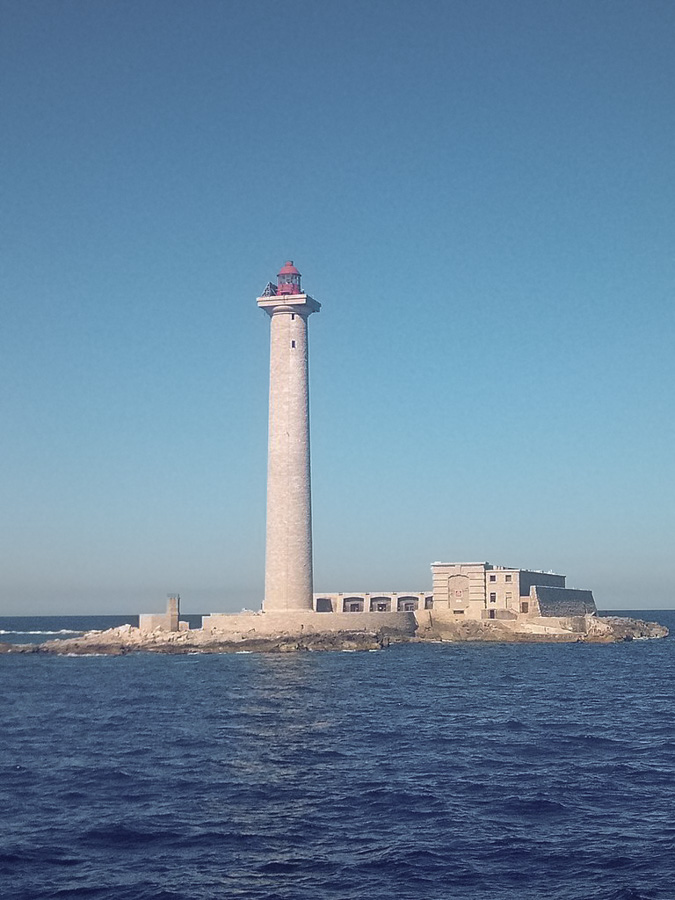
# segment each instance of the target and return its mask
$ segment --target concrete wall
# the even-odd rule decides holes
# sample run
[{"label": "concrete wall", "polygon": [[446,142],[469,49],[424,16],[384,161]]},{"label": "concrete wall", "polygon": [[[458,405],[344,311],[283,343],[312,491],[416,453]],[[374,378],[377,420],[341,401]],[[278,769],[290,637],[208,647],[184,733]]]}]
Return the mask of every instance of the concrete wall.
[{"label": "concrete wall", "polygon": [[[494,622],[494,631],[501,636],[510,634],[520,635],[527,639],[527,635],[544,636],[549,635],[564,636],[568,633],[572,635],[581,635],[587,632],[590,620],[584,616],[541,616],[513,615],[509,618],[496,618]],[[423,611],[416,614],[419,627],[419,634],[423,636],[430,631],[447,636],[450,640],[457,639],[458,635],[464,634],[463,640],[470,639],[485,640],[486,629],[491,630],[490,620],[484,620],[479,623],[469,618],[454,615],[449,609]]]},{"label": "concrete wall", "polygon": [[185,630],[181,625],[187,627],[188,623],[179,623],[180,601],[180,596],[177,594],[168,595],[167,605],[165,613],[157,614],[139,614],[139,630],[146,633],[157,630],[173,632],[181,630]]},{"label": "concrete wall", "polygon": [[531,612],[542,617],[577,617],[589,614],[595,614],[597,610],[592,591],[537,585],[531,588],[530,599]]},{"label": "concrete wall", "polygon": [[218,635],[229,634],[233,635],[262,636],[293,634],[315,634],[324,632],[357,631],[378,631],[389,629],[412,635],[416,632],[417,625],[414,613],[317,613],[310,611],[297,611],[280,613],[270,612],[230,614],[214,614],[203,617],[202,628],[206,631]]},{"label": "concrete wall", "polygon": [[141,632],[148,633],[157,630],[166,631],[170,631],[170,617],[165,613],[159,614],[139,614],[139,628]]}]

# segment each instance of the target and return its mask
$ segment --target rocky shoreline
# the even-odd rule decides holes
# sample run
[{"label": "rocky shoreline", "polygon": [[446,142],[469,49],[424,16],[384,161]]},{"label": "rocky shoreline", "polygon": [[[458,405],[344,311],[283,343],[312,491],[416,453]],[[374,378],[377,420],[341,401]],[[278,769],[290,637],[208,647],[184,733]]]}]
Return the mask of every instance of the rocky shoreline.
[{"label": "rocky shoreline", "polygon": [[369,651],[383,649],[389,645],[391,637],[380,633],[350,633],[340,632],[302,636],[278,635],[267,637],[249,637],[217,636],[206,633],[199,629],[181,632],[155,632],[147,634],[132,626],[125,625],[110,630],[88,632],[77,638],[62,639],[32,644],[16,644],[0,643],[0,653],[78,656],[93,655],[118,656],[141,652],[181,655],[198,653],[205,654],[232,653],[280,653],[302,651],[337,650]]},{"label": "rocky shoreline", "polygon": [[78,637],[31,644],[0,643],[0,653],[73,656],[96,655],[116,656],[142,652],[170,654],[259,653],[279,653],[309,651],[371,651],[385,649],[392,643],[459,642],[506,642],[513,643],[566,642],[614,643],[624,641],[660,638],[668,635],[668,629],[658,623],[623,617],[586,616],[569,622],[569,627],[540,632],[478,620],[460,622],[436,621],[430,628],[420,629],[414,636],[388,628],[377,631],[342,631],[300,635],[285,633],[266,636],[239,634],[216,634],[199,629],[175,632],[157,631],[146,633],[131,625],[125,625],[105,631],[88,632]]}]

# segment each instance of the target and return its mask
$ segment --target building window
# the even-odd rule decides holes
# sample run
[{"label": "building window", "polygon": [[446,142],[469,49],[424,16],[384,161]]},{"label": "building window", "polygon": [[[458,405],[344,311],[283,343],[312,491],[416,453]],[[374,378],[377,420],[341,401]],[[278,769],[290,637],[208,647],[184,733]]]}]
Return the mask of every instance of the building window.
[{"label": "building window", "polygon": [[508,582],[512,582],[512,575],[510,574],[506,574],[505,577],[505,581]]},{"label": "building window", "polygon": [[529,611],[529,602],[527,601],[522,601],[521,604],[521,612],[524,613],[528,613]]},{"label": "building window", "polygon": [[292,320],[296,319],[295,318],[295,314],[292,314],[291,317]]},{"label": "building window", "polygon": [[512,593],[510,592],[506,592],[505,599],[506,597],[507,604],[512,598]]},{"label": "building window", "polygon": [[462,615],[464,614],[464,610],[462,609],[456,609],[452,612],[456,615]]},{"label": "building window", "polygon": [[496,603],[497,597],[496,593],[492,592],[491,594],[490,592],[489,598],[491,603]]},{"label": "building window", "polygon": [[424,608],[427,609],[432,609],[433,607],[433,597],[426,597],[425,599]]},{"label": "building window", "polygon": [[496,582],[496,574],[490,574],[489,579],[490,582]]},{"label": "building window", "polygon": [[496,618],[496,611],[492,609],[490,610],[489,611],[489,618],[492,619]]},{"label": "building window", "polygon": [[296,347],[296,343],[295,340],[292,340],[291,343],[291,347],[294,348]]}]

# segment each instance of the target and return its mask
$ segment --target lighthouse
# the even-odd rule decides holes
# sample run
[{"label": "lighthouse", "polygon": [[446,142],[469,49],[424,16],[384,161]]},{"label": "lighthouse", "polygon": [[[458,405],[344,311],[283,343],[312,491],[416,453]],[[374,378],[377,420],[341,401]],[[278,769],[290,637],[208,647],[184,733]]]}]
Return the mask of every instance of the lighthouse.
[{"label": "lighthouse", "polygon": [[270,365],[265,590],[263,606],[265,612],[309,611],[313,609],[313,579],[308,377],[308,317],[321,308],[319,303],[301,290],[301,274],[290,260],[278,272],[276,285],[270,282],[256,304],[270,316]]}]

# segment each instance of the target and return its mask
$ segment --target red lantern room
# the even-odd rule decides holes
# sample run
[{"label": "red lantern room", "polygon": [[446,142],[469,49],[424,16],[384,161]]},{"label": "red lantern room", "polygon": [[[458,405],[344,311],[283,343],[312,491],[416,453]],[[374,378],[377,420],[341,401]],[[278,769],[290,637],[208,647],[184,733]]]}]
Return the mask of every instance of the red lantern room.
[{"label": "red lantern room", "polygon": [[279,272],[277,284],[278,284],[277,295],[288,294],[301,294],[301,274],[290,259],[285,264]]}]

